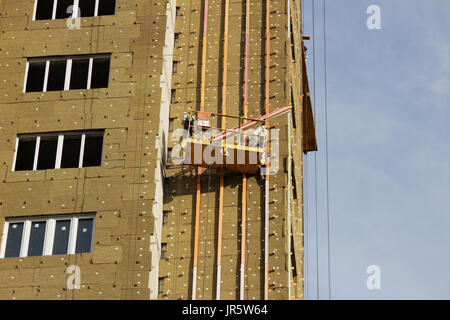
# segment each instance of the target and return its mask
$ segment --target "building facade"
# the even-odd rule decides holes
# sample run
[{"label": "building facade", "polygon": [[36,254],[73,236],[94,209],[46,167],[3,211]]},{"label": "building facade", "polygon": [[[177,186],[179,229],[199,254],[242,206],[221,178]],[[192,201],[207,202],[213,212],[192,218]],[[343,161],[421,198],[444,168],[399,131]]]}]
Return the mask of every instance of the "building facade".
[{"label": "building facade", "polygon": [[[303,299],[303,154],[317,148],[305,66],[300,1],[95,0],[0,0],[0,232],[0,299]],[[269,152],[273,173],[269,175],[240,172],[227,168],[190,165],[173,161],[173,153],[181,143],[173,133],[184,127],[183,115],[200,111],[220,118],[219,128],[228,129],[266,114],[285,106],[292,106],[292,112],[262,123],[266,128],[279,132],[277,152]]]}]

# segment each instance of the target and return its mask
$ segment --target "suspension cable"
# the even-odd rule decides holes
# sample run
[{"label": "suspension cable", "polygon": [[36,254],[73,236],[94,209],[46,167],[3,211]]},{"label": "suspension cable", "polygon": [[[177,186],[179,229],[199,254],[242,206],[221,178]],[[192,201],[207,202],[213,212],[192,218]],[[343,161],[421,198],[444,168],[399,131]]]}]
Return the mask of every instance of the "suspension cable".
[{"label": "suspension cable", "polygon": [[[318,191],[317,184],[317,153],[314,153],[314,190],[315,212],[315,229],[316,251],[316,277],[317,299],[321,298],[320,297],[319,278],[319,248],[318,225],[318,194],[317,189]],[[313,43],[313,103],[314,115],[316,115],[316,70],[315,61],[316,63],[315,54],[316,53],[315,46],[315,9],[314,0],[312,0],[312,21],[313,27],[312,25]],[[316,129],[317,127],[317,116],[316,118]]]},{"label": "suspension cable", "polygon": [[323,0],[323,30],[324,52],[324,96],[325,118],[325,146],[326,168],[326,199],[327,221],[327,243],[328,265],[328,296],[331,300],[331,260],[330,235],[330,231],[329,200],[329,180],[328,141],[328,108],[327,85],[327,57],[326,34],[326,0]]}]

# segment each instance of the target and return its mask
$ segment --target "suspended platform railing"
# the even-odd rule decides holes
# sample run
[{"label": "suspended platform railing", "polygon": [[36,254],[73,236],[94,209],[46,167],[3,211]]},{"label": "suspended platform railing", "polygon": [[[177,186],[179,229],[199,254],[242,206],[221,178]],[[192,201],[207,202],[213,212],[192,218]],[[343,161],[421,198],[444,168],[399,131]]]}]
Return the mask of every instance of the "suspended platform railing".
[{"label": "suspended platform railing", "polygon": [[[268,145],[270,137],[270,131],[265,126],[266,120],[275,118],[291,111],[292,106],[287,106],[276,110],[268,114],[255,119],[220,114],[195,111],[191,111],[183,117],[184,127],[187,131],[181,142],[183,153],[184,164],[197,166],[207,168],[212,168],[226,172],[227,171],[255,174],[259,173],[262,167],[268,165]],[[231,129],[219,128],[217,122],[224,117],[233,119],[238,125]]]}]

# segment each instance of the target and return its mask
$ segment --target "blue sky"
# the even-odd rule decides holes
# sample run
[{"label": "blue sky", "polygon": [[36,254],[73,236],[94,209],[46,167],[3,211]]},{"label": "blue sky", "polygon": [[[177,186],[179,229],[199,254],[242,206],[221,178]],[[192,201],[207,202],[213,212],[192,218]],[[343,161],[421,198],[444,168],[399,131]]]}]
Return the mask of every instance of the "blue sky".
[{"label": "blue sky", "polygon": [[[450,119],[450,0],[326,0],[327,4],[328,124],[331,276],[331,299],[450,299],[450,179],[450,132],[448,123]],[[306,276],[307,298],[316,299],[318,286],[321,300],[328,298],[326,195],[325,190],[325,139],[323,37],[323,0],[315,0],[315,56],[312,39],[307,41],[310,88],[314,88],[313,65],[314,55],[316,60],[316,113],[319,148],[317,155],[317,209],[319,248],[319,287],[316,280],[317,274],[315,232],[314,156],[311,152],[306,159],[308,169],[305,175],[307,192],[306,209],[307,272]],[[377,264],[381,270],[381,290],[368,290],[366,286],[366,267]],[[381,9],[381,30],[369,30],[365,22],[369,16],[365,11],[369,5],[378,5]],[[304,0],[304,29],[306,35],[312,35],[312,0]]]}]

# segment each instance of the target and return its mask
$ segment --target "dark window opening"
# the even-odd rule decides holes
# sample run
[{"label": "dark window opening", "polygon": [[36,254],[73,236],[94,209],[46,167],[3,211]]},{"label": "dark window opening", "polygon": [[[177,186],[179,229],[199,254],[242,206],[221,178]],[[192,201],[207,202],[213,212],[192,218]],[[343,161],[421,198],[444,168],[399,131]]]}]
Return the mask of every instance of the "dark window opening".
[{"label": "dark window opening", "polygon": [[[32,137],[26,136],[22,138],[19,134],[19,139],[15,162],[14,171],[27,170],[40,170],[60,168],[73,168],[95,166],[100,166],[102,161],[103,137],[103,132],[91,131],[86,131],[87,133],[80,132],[54,133],[41,136],[39,135]],[[82,150],[82,138],[83,134],[85,135],[84,147]],[[64,140],[59,143],[60,136]],[[37,139],[39,138],[39,146],[37,146]],[[35,159],[38,161],[35,168]]]},{"label": "dark window opening", "polygon": [[293,276],[294,278],[297,277],[296,261],[295,250],[293,238],[291,235],[291,250],[290,255],[291,253],[291,265],[293,272]]},{"label": "dark window opening", "polygon": [[38,222],[32,222],[31,226],[29,243],[28,252],[27,256],[41,256],[43,252],[44,243],[46,227],[46,223],[45,221],[42,221]]},{"label": "dark window opening", "polygon": [[165,226],[167,225],[168,221],[168,216],[169,212],[167,211],[163,211],[162,225]]},{"label": "dark window opening", "polygon": [[[104,88],[108,87],[110,70],[110,56],[104,56],[103,54],[92,57],[81,56],[64,58],[48,58],[44,61],[37,61],[31,58],[28,62],[28,69],[25,90],[27,92],[42,92],[46,87],[46,91],[54,91],[74,89],[88,89],[89,75],[91,71],[90,88]],[[67,61],[72,60],[71,68],[67,71]],[[47,63],[49,63],[48,74],[47,79],[45,76]],[[66,80],[70,84],[66,89]],[[92,59],[92,65],[90,70],[90,59]],[[65,79],[67,74],[70,79]]]},{"label": "dark window opening", "polygon": [[80,152],[81,144],[81,135],[65,135],[64,138],[63,148],[61,162],[61,168],[77,168],[79,165]]},{"label": "dark window opening", "polygon": [[86,135],[83,162],[83,167],[96,166],[100,166],[101,164],[102,153],[103,143],[103,137],[96,135]]},{"label": "dark window opening", "polygon": [[[62,19],[72,16],[73,8],[74,10],[73,5],[74,1],[72,0],[58,0],[57,4],[56,15],[56,19]],[[71,7],[71,9],[68,8]]]},{"label": "dark window opening", "polygon": [[24,224],[25,223],[22,222],[18,223],[11,223],[9,224],[7,241],[6,246],[5,254],[5,258],[12,257],[19,257],[21,248],[23,229]]},{"label": "dark window opening", "polygon": [[167,249],[167,243],[162,243],[161,246],[161,254],[160,258],[163,259],[167,258],[166,257]]},{"label": "dark window opening", "polygon": [[6,231],[4,247],[4,253],[0,258],[17,257],[24,257],[79,253],[92,252],[94,236],[95,214],[71,215],[40,216],[36,216],[20,219],[14,218],[10,220],[7,218],[5,222],[6,226]]},{"label": "dark window opening", "polygon": [[162,294],[164,291],[164,278],[162,277],[161,276],[158,280],[158,294]]},{"label": "dark window opening", "polygon": [[57,150],[58,140],[58,136],[50,136],[46,137],[41,137],[39,149],[39,154],[37,166],[37,170],[54,169],[55,167],[55,163]]},{"label": "dark window opening", "polygon": [[75,253],[91,252],[92,243],[93,225],[93,218],[88,218],[90,219],[79,219],[78,224],[77,238],[76,245]]},{"label": "dark window opening", "polygon": [[90,17],[94,16],[95,12],[95,0],[81,0],[79,1],[80,15],[82,17]]},{"label": "dark window opening", "polygon": [[91,88],[104,88],[108,87],[109,77],[110,62],[110,58],[103,57],[101,58],[94,58],[93,61],[92,77],[91,84]]},{"label": "dark window opening", "polygon": [[67,254],[68,250],[68,244],[69,240],[70,230],[71,221],[69,220],[60,220],[56,222],[54,240],[52,254],[56,255],[57,254]]},{"label": "dark window opening", "polygon": [[98,16],[109,15],[113,15],[115,14],[116,0],[99,0],[98,15]]},{"label": "dark window opening", "polygon": [[178,45],[180,33],[175,33],[174,36],[174,44],[175,46]]},{"label": "dark window opening", "polygon": [[291,44],[292,59],[294,63],[296,61],[295,54],[295,49],[294,44]]},{"label": "dark window opening", "polygon": [[16,158],[15,171],[26,170],[32,170],[33,168],[35,151],[36,143],[36,137],[29,139],[19,138],[19,144]]},{"label": "dark window opening", "polygon": [[177,19],[180,15],[181,10],[179,6],[177,6],[176,9],[176,17]]},{"label": "dark window opening", "polygon": [[292,88],[291,87],[291,99],[292,113],[291,111],[292,117],[293,127],[295,130],[296,126],[295,109],[294,99],[293,92]]},{"label": "dark window opening", "polygon": [[41,20],[52,19],[54,0],[38,0],[36,6],[36,10],[35,19],[37,20]]},{"label": "dark window opening", "polygon": [[170,118],[169,121],[169,132],[173,132],[174,118]]},{"label": "dark window opening", "polygon": [[53,91],[64,90],[66,70],[66,66],[67,62],[66,60],[59,60],[57,61],[50,61],[50,64],[48,78],[47,91]]},{"label": "dark window opening", "polygon": [[73,59],[72,62],[72,66],[70,84],[70,89],[86,89],[87,87],[88,78],[89,64],[89,60],[88,58],[86,59]]},{"label": "dark window opening", "polygon": [[292,183],[293,193],[293,198],[296,200],[298,198],[296,184],[296,180],[294,172],[294,161],[292,161],[291,166]]},{"label": "dark window opening", "polygon": [[171,104],[175,103],[176,95],[176,89],[172,89],[171,91],[171,95],[170,102]]},{"label": "dark window opening", "polygon": [[[95,15],[95,11],[96,3],[98,1],[98,9],[97,16],[110,15],[115,15],[116,0],[84,0],[80,0],[78,5],[79,9],[78,16],[81,17],[90,17]],[[52,19],[54,4],[54,0],[38,0],[36,7],[36,12],[35,19],[37,20]],[[73,0],[58,0],[57,5],[55,16],[56,19],[62,19],[67,18],[71,16],[75,10]]]},{"label": "dark window opening", "polygon": [[173,61],[173,68],[172,73],[175,74],[178,72],[178,61]]},{"label": "dark window opening", "polygon": [[29,64],[27,79],[26,92],[42,92],[43,90],[45,74],[46,62],[44,61],[30,61]]}]

